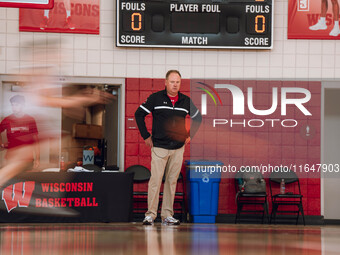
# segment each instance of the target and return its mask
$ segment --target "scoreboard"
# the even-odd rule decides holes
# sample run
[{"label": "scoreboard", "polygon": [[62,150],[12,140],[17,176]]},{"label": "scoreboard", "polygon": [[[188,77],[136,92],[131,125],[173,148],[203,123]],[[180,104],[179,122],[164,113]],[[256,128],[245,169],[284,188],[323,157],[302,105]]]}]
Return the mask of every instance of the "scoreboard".
[{"label": "scoreboard", "polygon": [[273,0],[201,0],[197,1],[191,0],[117,0],[116,16],[117,20],[116,35],[116,45],[126,47],[164,47],[187,48],[239,48],[262,49],[271,49],[273,45]]}]

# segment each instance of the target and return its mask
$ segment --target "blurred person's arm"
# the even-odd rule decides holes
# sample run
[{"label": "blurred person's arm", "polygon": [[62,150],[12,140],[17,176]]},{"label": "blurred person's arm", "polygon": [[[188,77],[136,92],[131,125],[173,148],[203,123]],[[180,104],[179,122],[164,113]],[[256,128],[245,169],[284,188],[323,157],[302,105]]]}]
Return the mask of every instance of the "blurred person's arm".
[{"label": "blurred person's arm", "polygon": [[8,145],[3,143],[2,136],[2,134],[5,130],[5,126],[3,122],[4,121],[1,121],[0,126],[0,150],[2,150],[6,148],[7,148]]},{"label": "blurred person's arm", "polygon": [[37,124],[34,118],[32,118],[29,124],[29,131],[32,136],[33,144],[33,148],[32,148],[34,153],[33,164],[33,168],[38,168],[40,165],[40,148],[38,135],[38,131]]},{"label": "blurred person's arm", "polygon": [[2,126],[0,123],[0,132],[1,130],[0,135],[0,150],[3,150],[4,148],[4,146],[2,138],[2,134],[1,127],[2,129],[1,125]]},{"label": "blurred person's arm", "polygon": [[105,104],[111,101],[114,97],[113,95],[106,92],[101,91],[97,89],[86,89],[75,95],[68,96],[62,97],[54,97],[45,93],[38,95],[37,100],[40,105],[53,107],[70,108],[82,106],[86,107],[95,104]]},{"label": "blurred person's arm", "polygon": [[38,168],[40,165],[40,147],[39,142],[38,135],[34,134],[33,136],[34,142],[34,149],[35,155],[34,164],[34,168]]},{"label": "blurred person's arm", "polygon": [[0,135],[0,150],[3,150],[4,149],[4,145],[2,139],[1,132]]}]

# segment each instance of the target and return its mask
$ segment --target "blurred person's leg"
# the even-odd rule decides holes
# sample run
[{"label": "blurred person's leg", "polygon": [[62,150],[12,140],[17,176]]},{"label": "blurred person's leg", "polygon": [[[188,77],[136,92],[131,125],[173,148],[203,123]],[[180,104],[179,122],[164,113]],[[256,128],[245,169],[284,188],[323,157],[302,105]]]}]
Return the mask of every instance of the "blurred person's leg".
[{"label": "blurred person's leg", "polygon": [[[20,174],[24,172],[33,168],[32,151],[34,148],[34,144],[10,150],[9,153],[8,159],[5,166],[0,169],[0,191],[3,192],[6,187],[3,186],[11,180],[14,180],[14,183],[18,182],[18,180],[23,181],[21,177],[20,179]],[[70,208],[66,207],[57,207],[53,206],[43,207],[37,207],[35,204],[36,198],[43,198],[47,199],[59,197],[64,196],[62,193],[58,194],[47,194],[38,190],[34,190],[30,200],[30,206],[16,209],[20,213],[26,213],[33,214],[54,216],[61,217],[74,217],[79,216],[78,212]],[[52,144],[49,141],[45,140],[45,144],[53,145],[59,143],[59,139],[54,139]],[[4,210],[8,207],[3,207],[4,204],[0,203],[0,209]],[[35,181],[36,185],[39,182]]]},{"label": "blurred person's leg", "polygon": [[339,7],[338,0],[332,0],[333,12],[334,27],[333,28],[329,35],[332,36],[338,36],[340,34],[339,21]]},{"label": "blurred person's leg", "polygon": [[33,166],[33,161],[31,156],[29,155],[32,155],[33,145],[29,145],[25,146],[22,146],[18,148],[14,149],[10,149],[8,152],[7,160],[5,165],[0,169],[0,189],[6,183],[10,180],[14,178],[19,174],[27,170],[31,166]]},{"label": "blurred person's leg", "polygon": [[322,0],[321,3],[321,13],[320,18],[316,24],[312,26],[309,27],[310,30],[325,30],[327,29],[326,20],[326,15],[328,7],[328,0]]},{"label": "blurred person's leg", "polygon": [[40,25],[40,29],[43,30],[48,27],[49,19],[49,11],[47,8],[45,11],[44,9],[44,14],[43,19]]},{"label": "blurred person's leg", "polygon": [[68,26],[68,28],[73,30],[74,28],[75,30],[75,26],[72,22],[71,11],[71,1],[69,0],[64,0],[64,4],[66,12],[66,22]]}]

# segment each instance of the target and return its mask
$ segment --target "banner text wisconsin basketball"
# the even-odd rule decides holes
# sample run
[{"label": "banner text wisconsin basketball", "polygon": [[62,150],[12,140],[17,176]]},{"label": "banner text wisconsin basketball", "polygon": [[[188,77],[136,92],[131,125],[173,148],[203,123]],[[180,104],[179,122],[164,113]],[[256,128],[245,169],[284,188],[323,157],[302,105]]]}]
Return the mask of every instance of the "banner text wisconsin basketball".
[{"label": "banner text wisconsin basketball", "polygon": [[[99,206],[96,201],[96,197],[70,197],[66,198],[36,198],[35,203],[36,207],[97,207]],[[42,191],[45,192],[51,193],[68,192],[66,193],[75,192],[93,192],[93,182],[78,182],[76,183],[41,183]]]}]

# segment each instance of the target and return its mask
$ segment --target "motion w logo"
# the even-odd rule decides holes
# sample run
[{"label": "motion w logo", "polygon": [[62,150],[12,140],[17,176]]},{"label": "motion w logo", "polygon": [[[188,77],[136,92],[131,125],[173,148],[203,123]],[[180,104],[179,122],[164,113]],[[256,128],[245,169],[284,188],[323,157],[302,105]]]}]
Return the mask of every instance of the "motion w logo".
[{"label": "motion w logo", "polygon": [[95,156],[85,155],[84,155],[83,159],[84,157],[84,161],[92,161],[94,157]]},{"label": "motion w logo", "polygon": [[31,199],[32,194],[35,188],[35,182],[31,181],[27,182],[22,182],[7,186],[3,191],[2,194],[2,201],[3,199],[7,209],[8,213],[9,212],[18,206],[21,207],[28,207],[29,204]]}]

